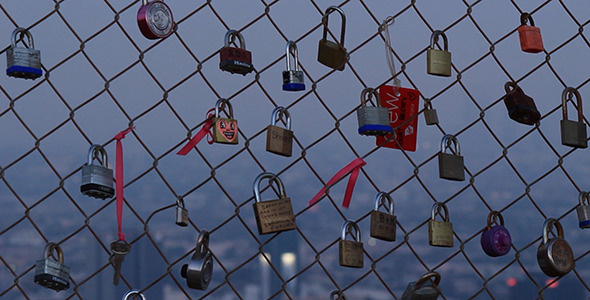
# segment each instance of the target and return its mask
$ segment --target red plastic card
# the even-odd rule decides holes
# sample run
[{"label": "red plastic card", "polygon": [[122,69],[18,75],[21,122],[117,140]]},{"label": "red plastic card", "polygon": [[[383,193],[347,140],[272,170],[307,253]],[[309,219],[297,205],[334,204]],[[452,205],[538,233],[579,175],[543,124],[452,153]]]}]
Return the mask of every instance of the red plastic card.
[{"label": "red plastic card", "polygon": [[381,102],[381,106],[389,110],[390,125],[394,129],[395,135],[378,136],[376,140],[376,145],[390,148],[401,149],[408,151],[415,151],[417,139],[417,116],[419,105],[419,90],[398,87],[399,96],[395,96],[394,90],[393,86],[384,85],[380,87],[379,92]]}]

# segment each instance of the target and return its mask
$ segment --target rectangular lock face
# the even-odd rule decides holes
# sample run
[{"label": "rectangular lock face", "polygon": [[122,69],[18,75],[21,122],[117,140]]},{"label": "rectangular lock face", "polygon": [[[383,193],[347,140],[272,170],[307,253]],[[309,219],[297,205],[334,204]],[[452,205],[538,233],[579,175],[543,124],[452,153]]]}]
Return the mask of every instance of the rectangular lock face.
[{"label": "rectangular lock face", "polygon": [[339,240],[339,265],[342,266],[357,268],[362,268],[364,264],[363,246],[362,242],[351,241],[345,240]]},{"label": "rectangular lock face", "polygon": [[318,61],[324,65],[340,71],[344,70],[347,57],[347,51],[342,47],[338,44],[332,41],[322,39],[319,41],[318,52]]},{"label": "rectangular lock face", "polygon": [[230,118],[213,118],[213,138],[214,142],[218,143],[233,144],[238,144],[238,131],[237,120]]},{"label": "rectangular lock face", "polygon": [[40,51],[32,49],[21,47],[7,48],[7,68],[6,72],[8,76],[29,79],[35,79],[41,76],[42,72],[40,58]]},{"label": "rectangular lock face", "polygon": [[227,71],[231,73],[236,73],[240,74],[245,75],[253,71],[251,52],[247,50],[239,48],[231,47],[223,47],[220,51],[220,69]]},{"label": "rectangular lock face", "polygon": [[447,77],[451,76],[451,53],[447,51],[434,49],[429,49],[427,52],[427,73],[432,75],[443,76]]},{"label": "rectangular lock face", "polygon": [[293,131],[273,125],[269,125],[267,128],[266,151],[288,157],[291,157],[292,153]]},{"label": "rectangular lock face", "polygon": [[34,281],[39,284],[48,288],[53,289],[57,291],[62,290],[69,288],[69,278],[70,268],[50,258],[45,258],[47,259],[38,260],[36,264]]},{"label": "rectangular lock face", "polygon": [[291,203],[290,198],[279,199],[266,201],[256,202],[253,204],[255,216],[259,234],[266,234],[292,230],[297,228],[296,222]]},{"label": "rectangular lock face", "polygon": [[579,227],[582,228],[590,228],[590,206],[585,205],[583,206],[577,207],[576,210],[579,222]]},{"label": "rectangular lock face", "polygon": [[359,129],[358,130],[359,134],[366,135],[383,135],[391,133],[393,131],[390,124],[389,117],[389,112],[387,108],[381,107],[365,106],[361,106],[357,111],[357,116]]},{"label": "rectangular lock face", "polygon": [[455,155],[446,153],[439,153],[438,157],[439,169],[439,177],[445,179],[457,181],[465,181],[464,166],[463,157],[459,155]]},{"label": "rectangular lock face", "polygon": [[536,53],[540,52],[544,50],[541,33],[540,32],[540,28],[532,26],[526,25],[522,25],[517,28],[519,34],[519,38],[522,51],[532,53]]},{"label": "rectangular lock face", "polygon": [[428,224],[429,242],[430,246],[447,247],[453,247],[453,231],[451,222],[438,221],[434,220],[430,220]]},{"label": "rectangular lock face", "polygon": [[176,208],[176,221],[175,223],[180,226],[184,227],[188,226],[188,210],[185,208],[178,206]]},{"label": "rectangular lock face", "polygon": [[435,125],[439,123],[437,114],[436,109],[425,109],[424,112],[425,121],[427,125]]},{"label": "rectangular lock face", "polygon": [[580,148],[587,148],[587,136],[586,127],[585,123],[581,122],[574,121],[568,120],[560,120],[561,134],[561,141],[563,145]]},{"label": "rectangular lock face", "polygon": [[380,211],[376,211],[371,211],[371,215],[370,236],[379,239],[387,241],[395,241],[396,237],[396,216]]}]

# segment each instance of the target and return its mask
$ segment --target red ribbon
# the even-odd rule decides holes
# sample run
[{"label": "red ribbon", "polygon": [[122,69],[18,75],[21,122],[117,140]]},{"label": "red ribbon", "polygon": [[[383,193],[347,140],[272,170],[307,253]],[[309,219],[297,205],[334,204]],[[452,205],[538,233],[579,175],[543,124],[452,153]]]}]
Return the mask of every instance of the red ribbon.
[{"label": "red ribbon", "polygon": [[210,141],[208,138],[208,143],[211,144],[213,143],[213,136],[211,130],[212,125],[213,127],[213,117],[214,115],[210,113],[211,109],[208,113],[208,116],[206,121],[200,131],[176,154],[179,155],[185,155],[189,153],[191,149],[193,149],[201,140],[201,139],[207,135],[212,138],[211,139]]},{"label": "red ribbon", "polygon": [[350,163],[335,174],[321,190],[315,195],[313,199],[309,201],[309,205],[312,205],[316,203],[326,191],[326,187],[328,187],[334,184],[340,180],[350,172],[350,177],[347,185],[345,194],[342,206],[348,209],[350,202],[351,198],[355,185],[357,179],[359,175],[360,169],[363,166],[367,163],[361,158],[357,158]]},{"label": "red ribbon", "polygon": [[116,208],[118,228],[118,239],[122,241],[126,241],[124,233],[122,231],[122,219],[123,203],[124,199],[123,194],[124,187],[123,170],[123,153],[122,144],[121,140],[124,139],[126,134],[132,131],[136,127],[132,126],[119,133],[114,137],[116,140]]}]

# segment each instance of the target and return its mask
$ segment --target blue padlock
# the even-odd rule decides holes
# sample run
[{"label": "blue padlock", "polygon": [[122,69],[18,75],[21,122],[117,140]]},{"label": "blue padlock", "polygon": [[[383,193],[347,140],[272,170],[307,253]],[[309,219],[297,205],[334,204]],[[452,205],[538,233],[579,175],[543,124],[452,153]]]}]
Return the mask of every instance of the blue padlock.
[{"label": "blue padlock", "polygon": [[[299,70],[298,52],[296,44],[294,41],[288,41],[286,48],[286,60],[287,70],[283,71],[282,75],[283,79],[283,84],[282,89],[286,91],[298,91],[305,90],[304,77],[303,71]],[[294,71],[291,67],[290,58],[291,54],[294,58]]]},{"label": "blue padlock", "polygon": [[[33,38],[30,32],[24,28],[19,28],[13,30],[11,46],[7,51],[7,65],[6,74],[11,77],[30,79],[35,79],[42,76],[42,72],[40,58],[40,51],[34,49],[34,45]],[[23,39],[24,48],[16,46],[17,36],[20,32],[20,38],[22,39],[26,36],[28,40],[26,44]]]}]

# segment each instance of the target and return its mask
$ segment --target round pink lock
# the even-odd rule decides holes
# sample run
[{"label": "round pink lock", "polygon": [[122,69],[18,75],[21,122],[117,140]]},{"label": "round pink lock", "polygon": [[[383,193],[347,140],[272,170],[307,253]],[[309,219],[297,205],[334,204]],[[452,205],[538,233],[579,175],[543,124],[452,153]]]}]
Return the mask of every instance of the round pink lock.
[{"label": "round pink lock", "polygon": [[172,13],[168,6],[164,2],[157,0],[148,3],[148,0],[142,0],[142,5],[137,14],[137,20],[140,31],[147,39],[155,39],[167,37],[173,32],[175,25],[173,19]]}]

